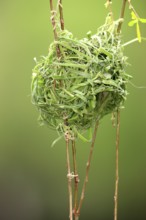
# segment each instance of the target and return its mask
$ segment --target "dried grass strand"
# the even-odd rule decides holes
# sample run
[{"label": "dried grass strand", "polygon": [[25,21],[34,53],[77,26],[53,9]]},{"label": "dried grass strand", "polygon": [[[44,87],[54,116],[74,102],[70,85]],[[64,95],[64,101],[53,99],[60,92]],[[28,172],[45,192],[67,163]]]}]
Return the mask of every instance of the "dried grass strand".
[{"label": "dried grass strand", "polygon": [[114,202],[114,220],[117,220],[118,218],[118,195],[119,179],[119,146],[120,130],[120,112],[121,111],[117,110],[117,120],[116,135],[116,168],[115,183],[115,187]]}]

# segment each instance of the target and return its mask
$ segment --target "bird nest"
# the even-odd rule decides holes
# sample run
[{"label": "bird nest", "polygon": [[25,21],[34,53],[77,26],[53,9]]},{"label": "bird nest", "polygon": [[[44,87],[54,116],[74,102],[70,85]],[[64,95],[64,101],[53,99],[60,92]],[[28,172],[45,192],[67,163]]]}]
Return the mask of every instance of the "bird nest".
[{"label": "bird nest", "polygon": [[[86,130],[92,127],[95,121],[99,120],[104,116],[115,111],[121,107],[127,95],[126,85],[130,77],[125,72],[126,63],[127,58],[123,54],[123,48],[121,42],[121,37],[119,33],[117,33],[117,26],[119,21],[108,24],[106,23],[100,27],[95,35],[91,35],[88,31],[87,37],[80,40],[74,38],[72,34],[66,30],[62,31],[58,31],[58,39],[50,45],[48,56],[43,56],[40,61],[36,61],[36,65],[33,70],[32,83],[32,102],[38,109],[40,113],[40,120],[44,123],[64,134],[67,128],[75,134]],[[57,55],[57,50],[59,51],[60,55]]]}]

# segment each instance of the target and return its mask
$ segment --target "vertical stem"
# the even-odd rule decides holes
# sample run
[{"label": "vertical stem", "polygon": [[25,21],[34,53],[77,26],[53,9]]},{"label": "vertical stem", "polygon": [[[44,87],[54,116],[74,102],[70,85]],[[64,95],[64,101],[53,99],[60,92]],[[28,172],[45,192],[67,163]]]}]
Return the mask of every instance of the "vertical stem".
[{"label": "vertical stem", "polygon": [[74,220],[79,220],[79,215],[76,215]]},{"label": "vertical stem", "polygon": [[67,173],[68,182],[68,186],[69,200],[69,219],[72,220],[73,220],[73,218],[72,213],[73,215],[72,208],[72,185],[71,180],[72,182],[71,177],[71,171],[70,164],[69,149],[69,139],[66,135],[66,149],[67,163],[67,169],[68,175]]},{"label": "vertical stem", "polygon": [[107,0],[108,4],[108,6],[111,16],[113,22],[114,20],[114,18],[112,8],[112,0]]},{"label": "vertical stem", "polygon": [[[53,26],[54,39],[57,40],[58,36],[57,35],[56,26],[55,17],[56,13],[53,7],[53,0],[50,0],[50,4],[51,16],[52,27]],[[57,44],[56,49],[57,56],[59,59],[60,55],[60,50],[58,45]]]},{"label": "vertical stem", "polygon": [[59,5],[60,19],[61,29],[64,30],[64,24],[63,11],[62,0],[59,0]]},{"label": "vertical stem", "polygon": [[[120,16],[120,18],[124,18],[124,15],[126,6],[127,0],[123,0],[121,11]],[[124,22],[121,21],[118,26],[117,30],[118,34],[121,30],[122,24]]]},{"label": "vertical stem", "polygon": [[72,149],[73,161],[74,177],[74,214],[75,220],[78,218],[77,212],[78,200],[78,187],[79,179],[77,169],[76,153],[75,140],[72,140]]},{"label": "vertical stem", "polygon": [[51,20],[53,28],[54,38],[56,41],[57,39],[57,34],[56,27],[55,16],[55,12],[53,6],[53,0],[50,0],[50,4],[51,16]]},{"label": "vertical stem", "polygon": [[77,212],[79,216],[80,212],[82,205],[85,195],[86,183],[87,185],[89,173],[91,161],[94,147],[95,143],[96,137],[98,126],[99,122],[98,124],[98,120],[95,125],[94,131],[92,139],[92,141],[89,154],[88,160],[86,166],[86,173],[84,181],[82,190],[81,195],[81,197],[79,203],[78,209]]},{"label": "vertical stem", "polygon": [[114,220],[117,220],[118,216],[118,193],[119,177],[119,144],[120,128],[120,112],[118,109],[117,114],[117,121],[116,136],[116,172],[115,183],[115,187],[114,202]]},{"label": "vertical stem", "polygon": [[128,0],[129,8],[130,9],[133,11],[137,18],[140,18],[135,9],[131,3],[131,0]]}]

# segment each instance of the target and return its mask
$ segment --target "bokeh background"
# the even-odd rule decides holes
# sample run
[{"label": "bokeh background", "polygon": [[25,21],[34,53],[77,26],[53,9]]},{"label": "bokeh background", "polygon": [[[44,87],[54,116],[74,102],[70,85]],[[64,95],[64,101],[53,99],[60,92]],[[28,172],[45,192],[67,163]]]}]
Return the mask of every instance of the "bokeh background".
[{"label": "bokeh background", "polygon": [[[32,0],[0,0],[0,220],[62,220],[68,219],[68,199],[66,171],[66,159],[65,144],[63,140],[59,142],[52,148],[50,147],[53,141],[57,136],[56,132],[50,130],[46,127],[40,127],[37,121],[38,113],[34,106],[31,103],[30,89],[32,68],[36,64],[32,58],[47,54],[49,45],[53,39],[52,28],[50,20],[49,4],[49,0],[40,1]],[[120,151],[120,173],[119,196],[119,220],[127,220],[131,219],[142,220],[146,220],[146,104],[146,89],[139,89],[129,84],[128,89],[130,94],[125,104],[125,108],[121,114]],[[115,130],[111,124],[111,116],[107,116],[101,121],[96,142],[86,195],[81,214],[81,219],[104,220],[113,220],[113,203],[115,172]],[[94,34],[99,26],[104,22],[107,12],[104,6],[105,1],[99,0],[92,0],[88,1],[80,0],[63,0],[65,24],[66,28],[73,32],[77,38],[82,38],[90,29]],[[146,42],[138,43],[138,42],[125,47],[125,53],[131,66],[127,67],[127,73],[132,74],[133,78],[132,82],[137,86],[146,86]],[[85,166],[89,150],[89,145],[78,141],[77,146],[78,167],[80,178],[80,188],[85,172]],[[130,12],[127,6],[124,26],[123,24],[123,35],[124,43],[136,37],[135,28],[129,28],[127,24],[130,19]],[[146,2],[133,0],[134,5],[141,17],[146,17]],[[122,0],[120,1],[113,1],[113,9],[115,18],[118,18]],[[146,37],[146,25],[141,25],[141,29],[142,35]]]}]

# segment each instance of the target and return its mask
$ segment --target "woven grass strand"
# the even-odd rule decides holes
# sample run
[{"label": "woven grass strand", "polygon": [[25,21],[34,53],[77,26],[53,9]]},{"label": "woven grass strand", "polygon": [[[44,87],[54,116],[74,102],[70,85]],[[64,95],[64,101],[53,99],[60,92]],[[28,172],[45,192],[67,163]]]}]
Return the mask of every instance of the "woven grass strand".
[{"label": "woven grass strand", "polygon": [[[47,125],[52,128],[59,131],[60,133],[64,133],[68,130],[76,136],[78,136],[78,132],[83,132],[93,126],[94,122],[99,120],[105,115],[115,111],[121,107],[127,95],[126,85],[130,76],[126,74],[125,69],[127,62],[127,57],[124,57],[120,34],[117,31],[119,21],[109,22],[109,18],[107,18],[105,24],[99,28],[96,34],[92,35],[88,33],[86,38],[79,40],[73,37],[72,33],[66,30],[58,29],[58,39],[51,44],[50,46],[48,55],[41,57],[40,61],[37,61],[33,70],[32,85],[32,102],[38,109],[40,113],[40,122]],[[56,55],[56,45],[58,45],[61,54],[60,58]],[[68,120],[68,125],[64,125],[64,120]]]}]

